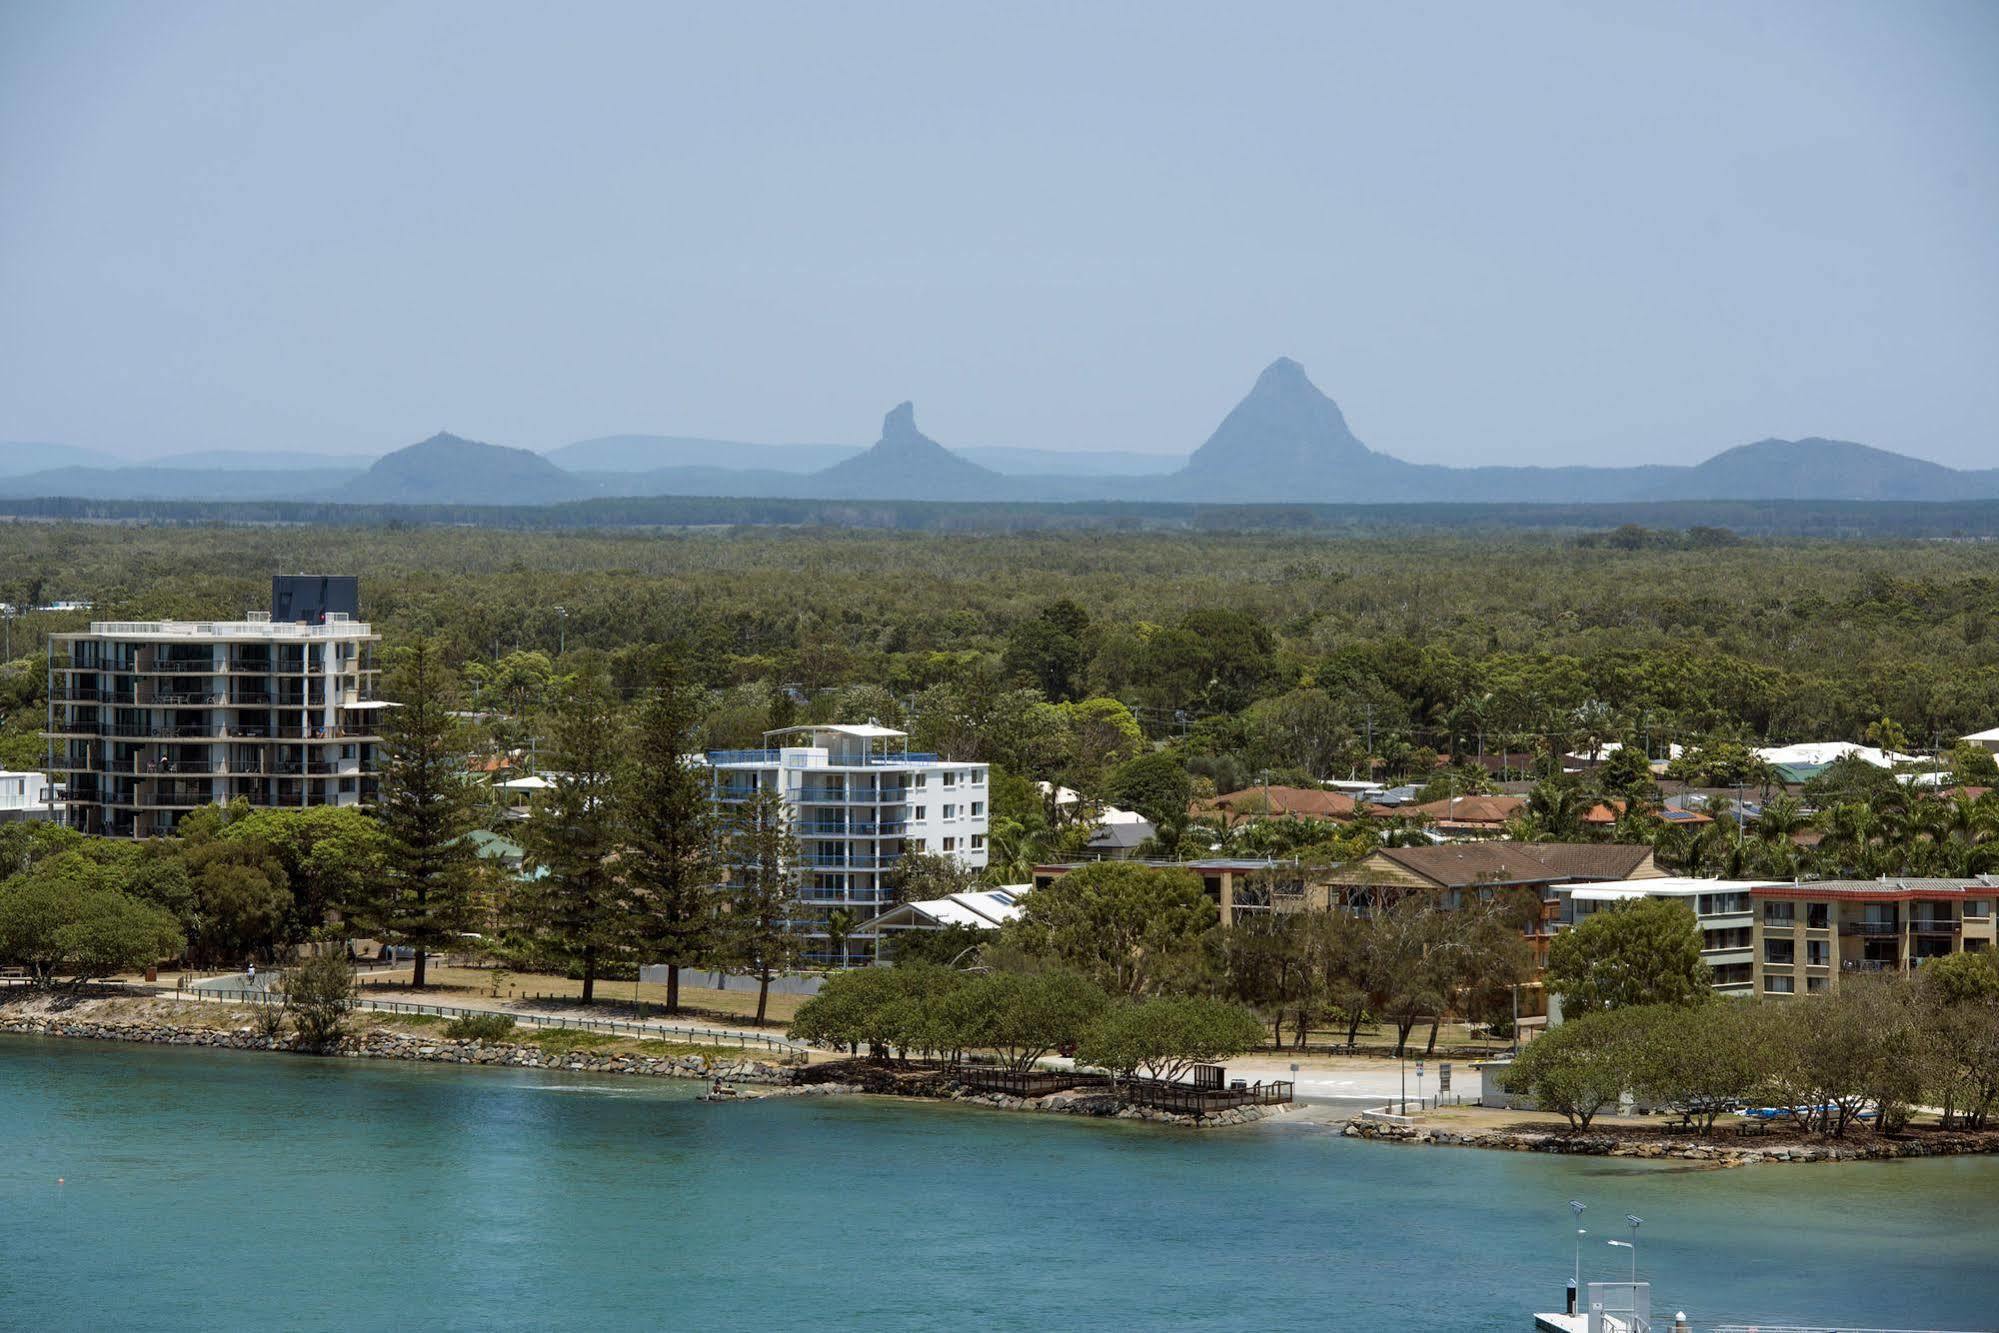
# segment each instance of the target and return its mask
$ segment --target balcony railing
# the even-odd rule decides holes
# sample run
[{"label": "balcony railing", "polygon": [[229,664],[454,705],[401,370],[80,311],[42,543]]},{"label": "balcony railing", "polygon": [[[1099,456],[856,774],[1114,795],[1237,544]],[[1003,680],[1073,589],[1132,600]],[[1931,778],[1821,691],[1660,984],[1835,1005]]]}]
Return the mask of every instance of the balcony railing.
[{"label": "balcony railing", "polygon": [[1899,969],[1897,964],[1886,960],[1864,959],[1849,959],[1842,962],[1842,970],[1852,972],[1879,972]]},{"label": "balcony railing", "polygon": [[1841,921],[1839,932],[1843,935],[1866,936],[1893,936],[1901,933],[1901,926],[1898,922],[1862,920],[1863,921]]},{"label": "balcony railing", "polygon": [[1961,931],[1961,922],[1956,918],[1919,918],[1912,918],[1910,928],[1913,933],[1927,935],[1955,935]]}]

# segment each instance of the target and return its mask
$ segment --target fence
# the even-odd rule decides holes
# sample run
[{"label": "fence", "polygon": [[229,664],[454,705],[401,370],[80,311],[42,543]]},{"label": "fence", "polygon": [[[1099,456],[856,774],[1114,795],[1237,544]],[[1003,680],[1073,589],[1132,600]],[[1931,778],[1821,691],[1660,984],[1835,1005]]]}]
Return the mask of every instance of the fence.
[{"label": "fence", "polygon": [[[647,1024],[614,1020],[489,1010],[454,1006],[355,998],[352,1007],[376,1012],[456,1018],[486,1016],[499,1013],[524,1026],[592,1031],[648,1039],[674,1038],[746,1049],[755,1047],[786,1055],[803,1054],[807,1048],[788,1039],[730,1030],[667,1024]],[[200,988],[174,992],[162,987],[138,988],[156,994],[173,994],[207,1000],[259,1004],[281,1002],[282,994],[265,990]]]},{"label": "fence", "polygon": [[1011,1070],[970,1065],[952,1066],[954,1077],[967,1086],[986,1092],[994,1092],[1020,1097],[1037,1097],[1082,1088],[1107,1090],[1112,1084],[1107,1075],[1065,1070]]},{"label": "fence", "polygon": [[1199,1115],[1254,1105],[1284,1105],[1293,1101],[1294,1085],[1286,1081],[1220,1088],[1144,1079],[1128,1079],[1120,1085],[1124,1095],[1133,1104],[1176,1113]]}]

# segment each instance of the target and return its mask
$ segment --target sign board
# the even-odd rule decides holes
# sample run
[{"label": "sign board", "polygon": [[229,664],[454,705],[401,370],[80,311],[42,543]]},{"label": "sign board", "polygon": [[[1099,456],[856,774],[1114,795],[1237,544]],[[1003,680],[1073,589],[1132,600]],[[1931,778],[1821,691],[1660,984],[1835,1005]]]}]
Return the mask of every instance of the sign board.
[{"label": "sign board", "polygon": [[1439,1088],[1441,1092],[1449,1092],[1451,1087],[1451,1074],[1452,1070],[1450,1062],[1440,1062],[1439,1069]]}]

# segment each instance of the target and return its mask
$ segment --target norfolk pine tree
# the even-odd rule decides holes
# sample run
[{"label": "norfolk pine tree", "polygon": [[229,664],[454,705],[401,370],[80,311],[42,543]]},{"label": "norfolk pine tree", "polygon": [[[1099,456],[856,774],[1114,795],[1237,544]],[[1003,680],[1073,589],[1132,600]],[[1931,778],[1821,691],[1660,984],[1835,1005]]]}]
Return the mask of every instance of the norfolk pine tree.
[{"label": "norfolk pine tree", "polygon": [[717,944],[717,885],[720,877],[713,850],[717,831],[711,809],[707,770],[683,763],[683,756],[693,749],[700,714],[697,697],[666,664],[661,666],[633,721],[628,761],[615,790],[623,845],[621,875],[629,919],[644,956],[667,966],[667,1012],[678,1013],[680,969],[710,961]]},{"label": "norfolk pine tree", "polygon": [[796,970],[803,952],[804,938],[796,923],[800,910],[797,875],[798,845],[787,824],[786,806],[775,792],[762,788],[737,807],[727,829],[728,858],[732,869],[726,892],[725,953],[731,965],[756,977],[760,983],[756,1021],[760,1026],[766,1019],[769,984],[774,977]]},{"label": "norfolk pine tree", "polygon": [[468,836],[475,824],[459,724],[451,715],[452,681],[435,644],[420,638],[407,650],[390,681],[389,693],[399,706],[384,710],[382,767],[377,815],[389,845],[379,889],[364,915],[388,942],[415,949],[413,986],[424,987],[428,954],[451,945],[473,919],[476,895],[484,880],[484,869]]},{"label": "norfolk pine tree", "polygon": [[580,964],[583,1002],[591,1005],[599,967],[605,957],[628,953],[633,937],[629,904],[616,881],[624,869],[620,853],[620,820],[613,796],[623,754],[622,720],[601,672],[585,668],[565,686],[546,727],[546,756],[555,781],[521,829],[529,866],[544,873],[523,881],[516,891],[522,920],[548,947]]}]

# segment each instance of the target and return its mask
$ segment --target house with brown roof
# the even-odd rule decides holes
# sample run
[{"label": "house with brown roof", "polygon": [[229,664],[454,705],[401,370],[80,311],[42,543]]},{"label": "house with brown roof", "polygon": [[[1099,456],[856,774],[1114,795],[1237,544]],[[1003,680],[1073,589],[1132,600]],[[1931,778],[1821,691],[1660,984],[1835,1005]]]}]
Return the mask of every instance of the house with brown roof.
[{"label": "house with brown roof", "polygon": [[1291,786],[1274,785],[1253,787],[1190,802],[1189,817],[1220,816],[1225,826],[1231,826],[1248,819],[1268,817],[1293,817],[1334,822],[1342,822],[1353,818],[1359,810],[1354,798],[1341,792]]},{"label": "house with brown roof", "polygon": [[1370,807],[1366,812],[1378,818],[1416,818],[1444,832],[1481,833],[1502,833],[1508,822],[1526,812],[1527,802],[1524,797],[1504,795],[1467,795],[1419,804],[1384,808]]}]

